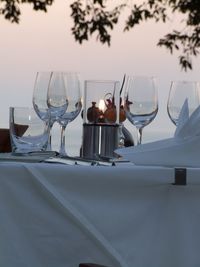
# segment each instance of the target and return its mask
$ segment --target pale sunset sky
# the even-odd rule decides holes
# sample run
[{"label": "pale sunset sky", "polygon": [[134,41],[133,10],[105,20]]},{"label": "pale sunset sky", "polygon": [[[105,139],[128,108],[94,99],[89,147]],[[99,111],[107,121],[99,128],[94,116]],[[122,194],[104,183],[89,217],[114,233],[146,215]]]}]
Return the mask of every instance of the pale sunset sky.
[{"label": "pale sunset sky", "polygon": [[[176,24],[176,20],[166,24],[145,23],[132,30],[123,34],[124,19],[122,18],[117,28],[113,31],[111,47],[96,42],[95,37],[91,40],[80,45],[76,43],[70,31],[72,24],[69,6],[70,1],[62,0],[56,0],[54,4],[48,9],[48,13],[38,12],[33,11],[31,5],[24,4],[21,10],[22,14],[19,25],[12,24],[0,16],[0,34],[1,38],[0,59],[0,88],[1,92],[0,119],[0,127],[8,127],[8,114],[9,106],[23,106],[32,105],[32,94],[35,76],[37,71],[53,70],[70,71],[79,71],[82,81],[86,79],[111,79],[122,80],[124,74],[155,76],[158,82],[159,104],[159,111],[155,120],[148,126],[144,130],[144,134],[151,130],[159,131],[160,129],[167,130],[170,134],[174,132],[174,127],[168,117],[166,109],[167,99],[171,80],[200,80],[200,58],[193,60],[194,70],[187,73],[181,71],[178,64],[177,55],[171,56],[164,48],[160,48],[156,46],[158,39],[173,29]],[[79,118],[72,126],[81,128],[81,121]]]}]

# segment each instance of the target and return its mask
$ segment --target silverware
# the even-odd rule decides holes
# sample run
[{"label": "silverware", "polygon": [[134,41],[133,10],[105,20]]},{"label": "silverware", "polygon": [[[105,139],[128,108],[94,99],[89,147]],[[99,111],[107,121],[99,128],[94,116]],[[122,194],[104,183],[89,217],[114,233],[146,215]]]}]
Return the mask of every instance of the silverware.
[{"label": "silverware", "polygon": [[42,162],[51,163],[57,163],[69,165],[74,165],[91,166],[114,166],[114,164],[113,162],[109,162],[97,160],[87,160],[77,157],[72,157],[68,156],[62,157],[56,156],[58,157],[51,157],[47,159],[46,159]]}]

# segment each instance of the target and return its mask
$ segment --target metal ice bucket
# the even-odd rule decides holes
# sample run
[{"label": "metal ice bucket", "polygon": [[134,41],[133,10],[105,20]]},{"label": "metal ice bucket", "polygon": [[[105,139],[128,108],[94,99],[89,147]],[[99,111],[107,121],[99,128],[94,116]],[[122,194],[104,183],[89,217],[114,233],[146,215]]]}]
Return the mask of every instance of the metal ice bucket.
[{"label": "metal ice bucket", "polygon": [[114,150],[117,149],[119,141],[119,126],[118,124],[114,124],[98,123],[90,124],[84,123],[83,126],[83,130],[82,151],[82,158],[92,159],[113,158],[117,157],[116,156]]}]

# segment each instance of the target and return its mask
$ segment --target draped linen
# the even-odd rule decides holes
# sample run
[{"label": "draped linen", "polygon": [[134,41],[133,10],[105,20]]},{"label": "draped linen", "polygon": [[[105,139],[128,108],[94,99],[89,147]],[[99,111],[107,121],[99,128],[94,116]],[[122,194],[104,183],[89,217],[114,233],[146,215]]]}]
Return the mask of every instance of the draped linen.
[{"label": "draped linen", "polygon": [[187,169],[187,186],[178,186],[172,185],[174,178],[174,172],[172,168],[136,166],[122,163],[116,166],[69,166],[60,164],[0,162],[0,266],[5,267],[78,267],[80,262],[90,262],[102,264],[112,267],[152,267],[186,267],[200,266],[200,256],[199,252],[200,244],[200,169]]}]

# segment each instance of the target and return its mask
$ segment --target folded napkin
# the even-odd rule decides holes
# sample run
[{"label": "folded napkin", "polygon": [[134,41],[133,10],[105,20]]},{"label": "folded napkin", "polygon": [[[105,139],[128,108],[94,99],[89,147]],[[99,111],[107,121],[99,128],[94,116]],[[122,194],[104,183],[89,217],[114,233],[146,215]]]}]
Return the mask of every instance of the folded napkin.
[{"label": "folded napkin", "polygon": [[138,146],[119,149],[116,150],[116,153],[120,155],[125,159],[130,161],[138,165],[152,165],[157,166],[180,167],[200,167],[200,106],[189,116],[188,101],[186,100],[182,108],[178,121],[178,125],[173,138],[164,139],[162,140],[144,144]]}]

